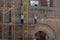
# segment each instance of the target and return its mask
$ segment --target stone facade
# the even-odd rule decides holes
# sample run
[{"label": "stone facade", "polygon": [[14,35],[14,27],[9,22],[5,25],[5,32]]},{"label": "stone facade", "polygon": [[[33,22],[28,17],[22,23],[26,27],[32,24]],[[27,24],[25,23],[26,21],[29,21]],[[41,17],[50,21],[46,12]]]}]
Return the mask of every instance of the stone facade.
[{"label": "stone facade", "polygon": [[[60,30],[59,32],[60,28],[60,9],[56,9],[59,8],[59,0],[55,1],[57,0],[53,0],[53,7],[49,8],[50,7],[45,7],[45,9],[42,9],[42,6],[39,10],[39,8],[34,8],[36,9],[32,8],[30,10],[29,17],[32,18],[28,20],[32,23],[29,27],[29,35],[33,35],[31,36],[34,37],[35,37],[35,33],[38,33],[36,32],[41,31],[46,32],[46,34],[50,37],[46,40],[60,40]],[[33,16],[36,15],[38,16],[37,23],[37,24],[33,24],[34,22],[33,23],[33,19],[34,21]],[[31,20],[32,20],[32,21],[31,22]],[[33,38],[33,39],[34,39],[35,38]]]},{"label": "stone facade", "polygon": [[[42,7],[40,6],[39,8],[38,6],[32,7],[32,6],[29,6],[29,16],[28,16],[28,21],[30,21],[28,22],[28,40],[36,40],[35,35],[37,32],[42,31],[46,33],[48,37],[47,40],[60,40],[60,31],[59,30],[60,30],[60,3],[59,3],[60,0],[53,0],[53,6],[52,7],[48,7],[48,6],[47,7],[43,7],[43,6]],[[4,19],[3,22],[0,22],[0,36],[1,36],[0,40],[9,40],[8,36],[9,37],[9,32],[10,32],[10,35],[11,37],[10,37],[11,39],[10,40],[24,40],[22,39],[24,34],[26,38],[27,37],[27,34],[25,34],[23,33],[23,30],[24,30],[24,25],[21,25],[20,22],[21,19],[20,19],[20,16],[21,16],[21,9],[19,9],[22,4],[20,3],[20,0],[19,1],[16,0],[14,1],[15,3],[12,3],[12,5],[9,6],[8,4],[9,7],[6,6],[7,7],[7,9],[5,9],[5,12],[4,12],[4,10],[1,9],[0,12],[2,12],[2,14],[4,13],[4,15],[1,15],[4,16],[1,18]],[[37,24],[34,24],[34,15],[37,15],[38,19],[37,19]],[[11,22],[9,22],[9,15],[11,10]],[[14,9],[10,9],[10,11],[8,11],[7,13],[5,13],[6,11],[9,10],[10,6]],[[4,4],[1,4],[0,6]],[[16,7],[13,7],[13,5]],[[0,1],[0,3],[2,2]],[[1,10],[3,10],[1,11]],[[3,17],[5,17],[3,18]],[[4,24],[4,23],[6,23]],[[20,5],[21,4],[21,5]],[[15,9],[16,8],[16,9]],[[16,23],[16,24],[15,24]],[[11,27],[11,28],[10,28]],[[9,31],[10,30],[10,31]]]}]

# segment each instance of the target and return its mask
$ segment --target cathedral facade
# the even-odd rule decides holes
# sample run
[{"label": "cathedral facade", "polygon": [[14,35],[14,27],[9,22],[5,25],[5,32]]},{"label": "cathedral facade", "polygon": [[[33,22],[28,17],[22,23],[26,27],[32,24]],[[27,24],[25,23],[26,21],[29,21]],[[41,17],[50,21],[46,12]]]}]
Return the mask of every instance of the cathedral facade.
[{"label": "cathedral facade", "polygon": [[[23,30],[24,31],[24,17],[23,15],[21,19],[21,16],[23,11],[22,10],[23,7],[21,6],[23,5],[22,0],[17,0],[19,1],[15,0],[7,0],[3,1],[5,0],[0,0],[0,40],[26,40],[26,39],[31,40],[60,40],[60,0],[30,0],[29,3],[29,7],[28,20],[28,34],[24,34]],[[22,18],[23,20],[21,20]],[[24,39],[23,38],[24,35]]]}]

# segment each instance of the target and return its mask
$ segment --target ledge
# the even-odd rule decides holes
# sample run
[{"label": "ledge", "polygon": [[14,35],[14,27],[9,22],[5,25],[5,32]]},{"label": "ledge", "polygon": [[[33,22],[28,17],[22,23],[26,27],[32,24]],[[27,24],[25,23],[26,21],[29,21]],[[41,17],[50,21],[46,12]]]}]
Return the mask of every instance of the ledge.
[{"label": "ledge", "polygon": [[45,7],[33,6],[29,6],[29,8],[34,9],[34,8],[39,9],[51,10],[60,10],[60,8],[58,7]]}]

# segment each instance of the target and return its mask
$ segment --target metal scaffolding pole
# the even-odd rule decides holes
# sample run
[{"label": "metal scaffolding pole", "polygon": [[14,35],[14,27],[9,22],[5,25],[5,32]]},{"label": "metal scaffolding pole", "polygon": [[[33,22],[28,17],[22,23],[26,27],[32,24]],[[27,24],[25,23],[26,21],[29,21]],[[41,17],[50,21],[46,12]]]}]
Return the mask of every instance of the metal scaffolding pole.
[{"label": "metal scaffolding pole", "polygon": [[24,22],[23,33],[23,40],[28,40],[28,12],[29,0],[23,0],[23,14],[25,17],[24,18]]}]

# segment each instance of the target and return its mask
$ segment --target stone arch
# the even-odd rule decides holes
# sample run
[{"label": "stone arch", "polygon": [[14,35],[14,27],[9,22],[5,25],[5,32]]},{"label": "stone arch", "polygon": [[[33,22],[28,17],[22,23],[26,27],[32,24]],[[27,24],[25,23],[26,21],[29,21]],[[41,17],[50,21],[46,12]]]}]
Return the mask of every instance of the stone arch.
[{"label": "stone arch", "polygon": [[48,36],[48,39],[51,40],[56,40],[57,39],[56,34],[53,28],[52,28],[48,25],[44,24],[40,24],[38,25],[32,30],[31,30],[30,34],[31,32],[31,36],[32,34],[34,38],[36,32],[41,31],[45,32]]}]

